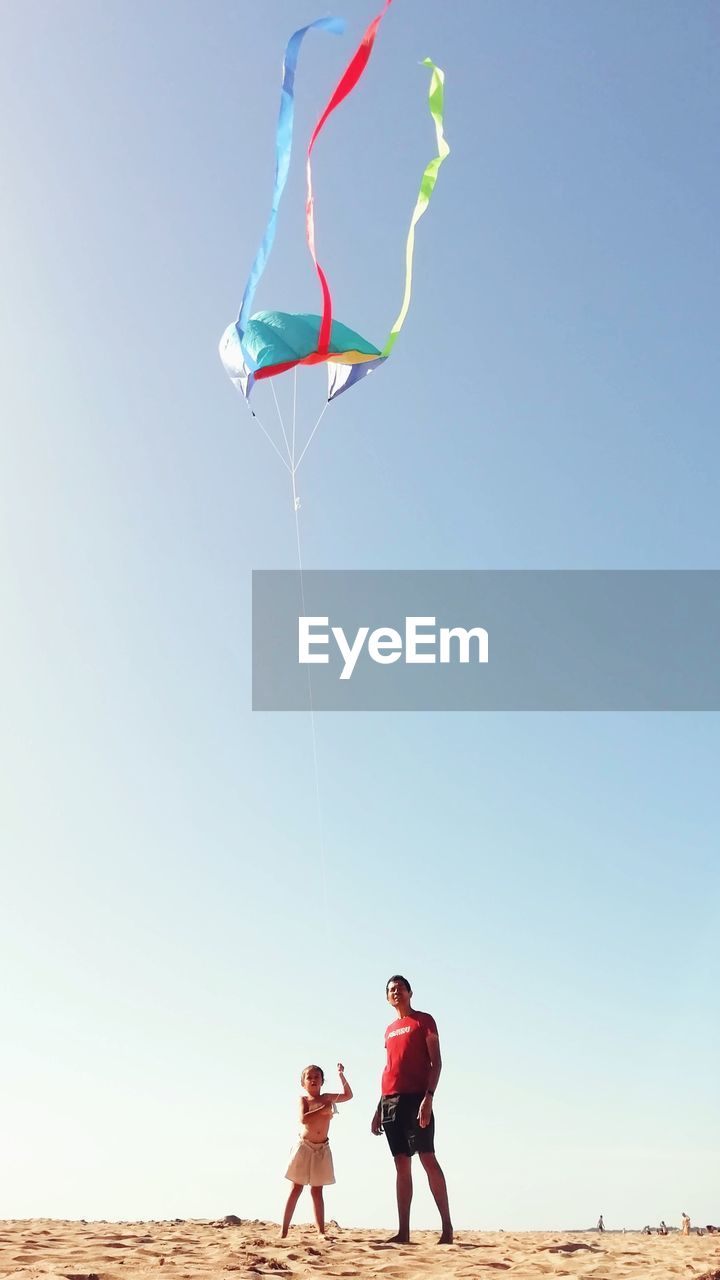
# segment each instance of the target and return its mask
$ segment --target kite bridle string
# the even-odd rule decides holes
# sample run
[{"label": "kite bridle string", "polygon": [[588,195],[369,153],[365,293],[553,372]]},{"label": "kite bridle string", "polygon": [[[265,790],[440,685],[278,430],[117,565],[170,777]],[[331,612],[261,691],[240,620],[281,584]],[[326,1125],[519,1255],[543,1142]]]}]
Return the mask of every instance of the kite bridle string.
[{"label": "kite bridle string", "polygon": [[255,411],[250,407],[249,402],[245,400],[252,417],[268,441],[284,467],[292,474],[292,468],[283,456],[269,432],[264,425]]},{"label": "kite bridle string", "polygon": [[301,453],[296,463],[293,463],[293,472],[297,471],[317,430],[327,409],[330,402],[326,401],[321,411]]}]

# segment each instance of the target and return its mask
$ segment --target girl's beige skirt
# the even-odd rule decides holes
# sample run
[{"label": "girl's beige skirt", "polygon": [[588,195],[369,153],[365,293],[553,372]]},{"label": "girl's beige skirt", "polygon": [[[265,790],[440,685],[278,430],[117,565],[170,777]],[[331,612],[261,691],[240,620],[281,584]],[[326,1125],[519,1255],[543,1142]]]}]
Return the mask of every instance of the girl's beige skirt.
[{"label": "girl's beige skirt", "polygon": [[322,1186],[335,1184],[333,1161],[328,1139],[321,1143],[313,1143],[302,1137],[293,1149],[290,1162],[285,1175],[287,1179],[298,1185]]}]

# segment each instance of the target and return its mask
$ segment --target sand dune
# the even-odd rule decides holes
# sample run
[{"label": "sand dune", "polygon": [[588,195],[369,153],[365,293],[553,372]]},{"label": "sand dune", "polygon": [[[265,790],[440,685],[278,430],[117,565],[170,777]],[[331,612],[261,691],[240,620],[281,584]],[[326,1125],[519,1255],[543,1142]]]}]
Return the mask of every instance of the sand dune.
[{"label": "sand dune", "polygon": [[324,1241],[309,1226],[292,1227],[287,1242],[280,1242],[275,1223],[253,1221],[240,1223],[187,1221],[122,1223],[30,1220],[0,1222],[0,1275],[17,1280],[42,1280],[46,1276],[71,1280],[127,1280],[131,1276],[157,1279],[161,1266],[163,1280],[196,1280],[209,1276],[253,1280],[265,1275],[301,1280],[311,1277],[375,1277],[379,1280],[459,1280],[496,1277],[503,1273],[520,1280],[542,1277],[592,1277],[599,1280],[668,1280],[672,1277],[720,1279],[720,1241],[717,1236],[644,1236],[638,1233],[503,1233],[459,1232],[454,1246],[438,1247],[436,1233],[416,1232],[409,1247],[386,1244],[388,1232],[330,1227]]}]

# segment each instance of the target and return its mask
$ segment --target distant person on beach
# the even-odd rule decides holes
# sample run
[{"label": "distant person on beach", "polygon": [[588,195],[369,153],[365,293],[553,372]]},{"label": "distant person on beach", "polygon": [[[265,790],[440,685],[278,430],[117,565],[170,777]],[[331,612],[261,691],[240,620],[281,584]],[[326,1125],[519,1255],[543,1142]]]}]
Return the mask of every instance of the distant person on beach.
[{"label": "distant person on beach", "polygon": [[657,1234],[667,1236],[668,1234],[668,1229],[663,1219],[659,1225]]},{"label": "distant person on beach", "polygon": [[600,1232],[604,1232],[605,1230],[603,1215],[601,1214],[598,1220],[597,1225],[597,1230]]},{"label": "distant person on beach", "polygon": [[691,1227],[691,1221],[688,1215],[684,1211],[682,1214],[682,1218],[681,1235],[689,1235]]},{"label": "distant person on beach", "polygon": [[348,1101],[354,1096],[345,1077],[343,1063],[338,1063],[338,1073],[343,1089],[341,1093],[323,1093],[324,1074],[321,1068],[314,1064],[307,1066],[301,1074],[301,1085],[304,1091],[299,1100],[300,1133],[285,1176],[293,1184],[287,1200],[282,1226],[282,1238],[286,1238],[296,1204],[305,1186],[310,1186],[315,1220],[319,1233],[324,1235],[325,1229],[323,1187],[335,1183],[333,1163],[328,1136],[330,1122],[336,1110],[336,1104]]},{"label": "distant person on beach", "polygon": [[398,1217],[398,1231],[389,1243],[409,1243],[410,1212],[413,1190],[411,1163],[413,1155],[417,1154],[428,1178],[429,1187],[440,1213],[442,1228],[439,1244],[452,1244],[453,1236],[445,1178],[434,1152],[434,1126],[433,1101],[441,1070],[441,1059],[437,1026],[431,1015],[412,1009],[412,990],[406,978],[396,973],[386,983],[386,997],[397,1015],[385,1032],[386,1064],[382,1077],[381,1097],[371,1122],[372,1133],[378,1135],[384,1132],[395,1162]]}]

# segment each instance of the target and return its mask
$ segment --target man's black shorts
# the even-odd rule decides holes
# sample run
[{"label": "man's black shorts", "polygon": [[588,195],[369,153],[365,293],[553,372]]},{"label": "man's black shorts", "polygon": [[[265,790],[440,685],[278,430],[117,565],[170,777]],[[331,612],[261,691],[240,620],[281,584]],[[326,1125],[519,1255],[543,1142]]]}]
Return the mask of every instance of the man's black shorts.
[{"label": "man's black shorts", "polygon": [[417,1119],[419,1109],[425,1094],[385,1094],[381,1100],[381,1123],[393,1156],[409,1156],[434,1152],[434,1113],[427,1128],[421,1128]]}]

